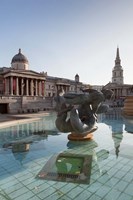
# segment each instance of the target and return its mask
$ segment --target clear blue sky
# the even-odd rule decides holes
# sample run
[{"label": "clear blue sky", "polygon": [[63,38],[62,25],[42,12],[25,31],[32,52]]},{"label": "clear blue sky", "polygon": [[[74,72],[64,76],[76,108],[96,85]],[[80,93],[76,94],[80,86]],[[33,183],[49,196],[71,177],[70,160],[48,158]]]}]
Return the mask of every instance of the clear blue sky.
[{"label": "clear blue sky", "polygon": [[123,66],[124,72],[124,82],[126,83],[133,84],[133,5],[133,0],[0,0],[0,67],[6,66],[9,67],[13,56],[18,53],[18,49],[21,48],[24,55],[28,58],[30,65],[30,69],[39,72],[43,71],[48,73],[48,75],[53,76],[74,79],[74,75],[78,73],[82,82],[90,84],[95,84],[104,85],[110,81],[112,76],[112,69],[114,66],[114,62],[116,55],[116,49],[118,44],[120,51],[121,65]]}]

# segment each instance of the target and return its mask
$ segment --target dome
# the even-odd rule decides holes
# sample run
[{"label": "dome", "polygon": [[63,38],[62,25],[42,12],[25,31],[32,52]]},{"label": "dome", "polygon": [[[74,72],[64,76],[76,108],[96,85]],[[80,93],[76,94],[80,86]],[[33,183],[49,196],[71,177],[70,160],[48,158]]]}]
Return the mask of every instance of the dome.
[{"label": "dome", "polygon": [[24,63],[28,64],[28,59],[21,53],[21,49],[19,49],[19,53],[15,55],[12,59],[11,64],[14,63],[19,62],[20,63]]}]

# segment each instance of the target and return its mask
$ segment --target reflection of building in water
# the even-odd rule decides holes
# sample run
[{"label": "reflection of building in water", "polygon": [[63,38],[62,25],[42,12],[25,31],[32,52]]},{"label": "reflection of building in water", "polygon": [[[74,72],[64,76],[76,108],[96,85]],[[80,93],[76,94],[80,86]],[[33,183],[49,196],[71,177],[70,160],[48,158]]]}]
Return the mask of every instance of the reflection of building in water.
[{"label": "reflection of building in water", "polygon": [[99,120],[102,121],[104,119],[115,119],[115,120],[119,119],[117,120],[122,119],[122,109],[120,108],[109,108],[109,109],[106,113],[97,115],[99,116]]},{"label": "reflection of building in water", "polygon": [[109,113],[102,115],[101,119],[100,117],[101,122],[102,122],[109,126],[109,129],[110,127],[112,133],[112,137],[114,144],[116,156],[118,157],[118,156],[120,149],[120,143],[122,142],[123,136],[124,122],[122,117],[120,113],[113,110],[114,111],[112,111]]},{"label": "reflection of building in water", "polygon": [[118,119],[116,123],[116,121],[113,121],[111,126],[112,132],[112,137],[114,144],[116,156],[118,157],[120,149],[120,145],[122,141],[123,137],[123,121],[121,120],[119,121]]},{"label": "reflection of building in water", "polygon": [[12,151],[13,153],[20,152],[24,152],[29,151],[30,145],[31,144],[25,143],[19,143],[15,142],[17,143],[12,144]]},{"label": "reflection of building in water", "polygon": [[30,144],[26,143],[19,143],[15,142],[17,143],[12,144],[12,152],[16,160],[18,160],[22,165],[22,161],[25,159],[28,152],[30,148]]},{"label": "reflection of building in water", "polygon": [[106,120],[107,121],[110,120],[108,121],[115,120],[123,120],[122,111],[122,109],[120,108],[109,108],[107,112],[106,113],[98,114],[98,122],[105,122],[106,124]]},{"label": "reflection of building in water", "polygon": [[116,111],[116,113],[113,114],[115,115],[111,114],[113,115],[104,114],[100,115],[99,122],[106,123],[104,124],[108,125],[112,132],[112,133],[116,134],[114,133],[123,133],[123,126],[124,124],[123,119],[121,115],[119,117],[119,115]]},{"label": "reflection of building in water", "polygon": [[2,145],[8,141],[8,144],[11,141],[21,139],[32,136],[33,135],[43,135],[41,136],[48,138],[46,137],[50,134],[56,134],[58,133],[56,129],[55,128],[54,122],[52,119],[51,121],[47,119],[43,118],[41,120],[35,121],[31,123],[23,124],[18,124],[15,126],[9,127],[2,129],[0,129],[0,136],[1,134],[0,141],[0,145]]},{"label": "reflection of building in water", "polygon": [[123,137],[123,134],[121,133],[113,133],[112,131],[112,137],[114,144],[115,149],[115,153],[118,158],[120,150],[120,145],[122,141]]},{"label": "reflection of building in water", "polygon": [[21,141],[22,142],[14,142],[8,143],[10,142],[3,144],[3,148],[7,148],[11,149],[14,156],[16,160],[18,160],[21,164],[22,162],[25,158],[27,154],[30,149],[30,143]]}]

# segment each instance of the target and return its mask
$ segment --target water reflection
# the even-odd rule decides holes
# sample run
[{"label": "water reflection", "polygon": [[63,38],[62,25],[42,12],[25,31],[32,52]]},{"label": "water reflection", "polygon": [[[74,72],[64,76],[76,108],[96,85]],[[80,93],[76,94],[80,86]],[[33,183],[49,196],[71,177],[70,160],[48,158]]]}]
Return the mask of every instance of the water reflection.
[{"label": "water reflection", "polygon": [[12,143],[5,143],[3,146],[3,148],[8,148],[12,149],[13,154],[14,153],[19,152],[24,152],[29,151],[30,145],[30,143],[22,142],[16,142]]},{"label": "water reflection", "polygon": [[14,143],[12,146],[12,152],[14,156],[14,158],[20,162],[22,165],[22,162],[26,157],[30,149],[30,144],[28,143]]},{"label": "water reflection", "polygon": [[[16,126],[8,127],[1,129],[0,130],[0,154],[12,153],[15,159],[21,163],[27,158],[27,155],[33,150],[33,146],[32,145],[32,150],[30,148],[31,144],[34,145],[37,149],[40,142],[40,147],[38,148],[44,148],[44,145],[42,145],[42,141],[47,140],[49,135],[55,136],[59,134],[54,125],[54,120],[50,120],[52,119],[52,115],[51,118],[47,117],[41,119],[37,121],[31,122],[33,123],[23,124],[17,124]],[[37,144],[38,142],[38,146]]]},{"label": "water reflection", "polygon": [[54,121],[49,119],[45,118],[40,119],[42,120],[31,122],[33,123],[22,124],[18,124],[15,126],[5,128],[1,129],[0,130],[0,147],[8,148],[11,145],[9,144],[16,142],[14,141],[26,143],[25,142],[25,141],[29,143],[33,143],[32,142],[41,140],[43,136],[43,139],[47,139],[48,135],[57,135],[58,133],[57,129],[55,128]]},{"label": "water reflection", "polygon": [[[10,143],[10,141],[16,141],[26,139],[26,141],[32,142],[33,141],[37,139],[41,138],[36,136],[41,136],[47,139],[48,135],[57,135],[58,133],[58,131],[55,126],[55,116],[49,116],[51,117],[46,117],[32,123],[23,124],[19,124],[16,126],[9,127],[1,129],[0,130],[0,147],[7,143],[7,142]],[[113,111],[115,112],[110,111],[112,112],[98,116],[98,121],[107,124],[110,129],[112,134],[112,138],[116,138],[118,134],[119,139],[121,137],[120,134],[123,134],[124,130],[130,133],[133,133],[133,119],[129,119],[123,118],[120,112]]]},{"label": "water reflection", "polygon": [[105,114],[99,115],[98,120],[99,118],[99,122],[102,122],[106,124],[110,127],[111,127],[112,131],[112,132],[116,133],[120,132],[118,133],[123,133],[124,130],[129,133],[133,133],[133,116],[127,117],[122,115],[122,111],[121,109],[115,110],[116,109],[112,110]]},{"label": "water reflection", "polygon": [[[47,142],[48,140],[49,135],[56,136],[60,134],[57,130],[54,123],[56,119],[52,116],[48,117],[45,117],[38,121],[34,121],[33,123],[25,124],[19,124],[16,126],[14,126],[6,128],[0,130],[0,148],[7,151],[10,150],[13,154],[15,158],[21,162],[21,161],[25,159],[28,154],[28,152],[33,150],[33,147],[31,150],[30,148],[31,144],[34,144],[34,150],[40,148],[44,148],[42,141],[46,140]],[[116,155],[117,159],[120,153],[121,144],[127,132],[132,133],[133,133],[133,120],[131,119],[126,119],[121,116],[119,111],[118,113],[115,111],[113,116],[113,113],[100,115],[99,116],[98,118],[100,123],[104,123],[105,124],[109,127],[113,142]],[[91,143],[87,142],[87,143],[82,142],[82,146],[79,141],[75,143],[70,141],[67,143],[68,140],[64,140],[66,141],[63,141],[64,147],[67,145],[69,151],[71,151],[75,156],[76,150],[80,155],[82,151],[87,151],[87,155],[92,156],[94,159],[94,155],[99,159],[100,152],[95,153],[94,149],[98,146],[95,141],[92,140]],[[50,150],[51,144],[47,144],[50,146],[48,147]],[[55,148],[54,151],[58,152],[58,147],[57,150]],[[60,139],[59,137],[59,143],[61,143]],[[105,155],[109,155],[105,153],[104,155],[106,157]],[[94,139],[95,137],[95,132],[94,134]],[[83,146],[84,144],[84,148],[83,150]],[[0,152],[3,153],[3,151]],[[38,141],[38,146],[37,144]]]},{"label": "water reflection", "polygon": [[124,138],[126,133],[133,133],[133,117],[130,118],[130,119],[123,116],[122,117],[122,113],[121,110],[115,111],[117,110],[111,110],[111,112],[105,114],[100,116],[99,119],[100,122],[104,123],[108,126],[111,131],[112,137],[114,143],[115,153],[117,158],[118,158],[120,151],[120,146],[122,142],[123,138]]},{"label": "water reflection", "polygon": [[105,123],[110,128],[111,132],[114,145],[116,157],[118,158],[120,150],[120,145],[122,141],[123,137],[124,125],[123,118],[120,112],[119,112],[113,111],[115,112],[108,113],[104,115],[103,116],[101,120],[101,122]]},{"label": "water reflection", "polygon": [[16,141],[13,137],[13,140],[11,140],[5,143],[4,141],[1,149],[0,154],[5,154],[5,155],[9,153],[9,154],[11,153],[16,160],[22,165],[24,160],[26,159],[28,163],[29,159],[27,159],[27,156],[30,152],[30,155],[34,154],[35,151],[35,157],[43,156],[41,154],[39,155],[36,154],[38,150],[42,151],[43,153],[43,150],[45,155],[45,150],[46,150],[44,145],[44,141],[47,141],[48,136],[53,135],[51,136],[56,136],[59,134],[55,131],[45,131],[45,134],[43,131],[43,134],[39,132],[37,135],[37,131],[35,135],[34,134],[34,133],[30,135],[27,137],[21,138],[21,137],[16,139]]}]

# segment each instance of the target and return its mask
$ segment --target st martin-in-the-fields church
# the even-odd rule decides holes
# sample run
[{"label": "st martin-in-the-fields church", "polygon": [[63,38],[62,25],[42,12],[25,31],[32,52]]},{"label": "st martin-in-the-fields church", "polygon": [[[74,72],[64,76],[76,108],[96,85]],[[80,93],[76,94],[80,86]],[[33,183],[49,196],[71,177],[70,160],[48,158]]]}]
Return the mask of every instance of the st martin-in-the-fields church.
[{"label": "st martin-in-the-fields church", "polygon": [[117,48],[116,54],[115,65],[112,71],[112,82],[110,82],[104,86],[104,89],[111,89],[114,93],[114,100],[118,100],[116,101],[120,102],[128,95],[130,95],[132,86],[131,84],[124,84],[124,82],[123,69],[121,65],[121,61],[119,53],[119,48],[117,47]]}]

